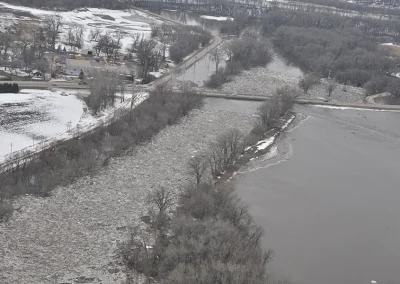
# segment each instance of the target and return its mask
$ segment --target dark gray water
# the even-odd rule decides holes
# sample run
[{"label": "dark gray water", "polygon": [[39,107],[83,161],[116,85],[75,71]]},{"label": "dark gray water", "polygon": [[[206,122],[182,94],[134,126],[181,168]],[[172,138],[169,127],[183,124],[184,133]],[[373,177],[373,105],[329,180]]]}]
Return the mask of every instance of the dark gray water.
[{"label": "dark gray water", "polygon": [[234,179],[238,193],[248,205],[257,223],[265,229],[264,245],[277,253],[274,260],[270,265],[271,272],[278,277],[286,277],[296,284],[335,284],[340,283],[363,284],[375,279],[379,283],[400,283],[400,129],[398,125],[400,121],[400,113],[320,109],[313,107],[301,107],[298,112],[307,115],[306,119],[277,143],[277,155],[268,161],[262,158],[252,164]]}]

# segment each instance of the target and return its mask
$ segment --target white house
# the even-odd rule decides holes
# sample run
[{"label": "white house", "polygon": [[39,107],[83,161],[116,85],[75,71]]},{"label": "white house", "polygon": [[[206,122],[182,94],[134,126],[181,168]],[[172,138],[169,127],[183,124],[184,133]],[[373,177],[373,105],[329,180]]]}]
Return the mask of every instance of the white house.
[{"label": "white house", "polygon": [[70,59],[66,59],[65,72],[68,75],[79,76],[80,72],[83,71],[83,72],[86,76],[91,73],[92,73],[93,69],[91,62],[88,60],[82,60]]}]

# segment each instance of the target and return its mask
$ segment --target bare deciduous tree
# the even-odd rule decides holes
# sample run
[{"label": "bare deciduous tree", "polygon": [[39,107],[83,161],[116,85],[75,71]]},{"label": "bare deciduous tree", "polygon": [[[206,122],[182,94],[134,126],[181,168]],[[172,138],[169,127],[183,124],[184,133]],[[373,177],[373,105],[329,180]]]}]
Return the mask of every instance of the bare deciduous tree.
[{"label": "bare deciduous tree", "polygon": [[224,54],[223,50],[220,48],[218,47],[214,49],[209,53],[209,57],[211,61],[215,63],[216,69],[216,71],[214,72],[218,73],[218,68],[220,63],[223,58],[223,54]]},{"label": "bare deciduous tree", "polygon": [[58,39],[61,32],[61,28],[63,24],[63,21],[61,16],[57,14],[53,14],[53,15],[46,17],[43,22],[44,29],[48,43],[51,49],[55,50],[55,46],[57,39]]},{"label": "bare deciduous tree", "polygon": [[90,36],[90,41],[93,42],[97,42],[100,35],[101,35],[101,31],[96,27],[95,29],[91,29],[90,31],[89,38]]},{"label": "bare deciduous tree", "polygon": [[190,175],[194,176],[196,180],[196,184],[199,185],[205,172],[207,169],[207,161],[205,156],[201,155],[196,155],[189,160],[188,165],[188,171]]},{"label": "bare deciduous tree", "polygon": [[90,83],[90,94],[86,97],[84,99],[89,108],[91,109],[94,114],[98,114],[98,112],[105,109],[109,106],[114,106],[116,100],[116,96],[118,89],[118,81],[117,74],[108,72],[107,73],[101,72],[93,74],[93,79]]},{"label": "bare deciduous tree", "polygon": [[151,205],[156,206],[158,210],[161,213],[165,213],[169,211],[175,203],[176,196],[175,195],[171,190],[165,188],[165,187],[161,186],[154,189],[147,195],[147,202]]},{"label": "bare deciduous tree", "polygon": [[337,84],[333,82],[331,82],[327,85],[326,89],[327,88],[328,97],[332,97],[331,96],[337,87]]},{"label": "bare deciduous tree", "polygon": [[[175,204],[176,196],[172,191],[161,186],[161,187],[153,189],[147,196],[147,201],[149,205],[157,208],[157,212],[153,218],[153,225],[155,229],[162,231],[168,224],[170,220],[170,216],[169,212]],[[150,210],[150,215],[153,215],[151,208]]]},{"label": "bare deciduous tree", "polygon": [[313,75],[309,74],[308,74],[299,80],[298,85],[303,91],[305,95],[306,94],[307,94],[309,90],[320,82],[318,78]]},{"label": "bare deciduous tree", "polygon": [[156,41],[152,39],[147,39],[143,37],[142,36],[140,40],[136,38],[133,43],[131,47],[130,51],[136,53],[140,63],[142,67],[142,77],[144,78],[147,76],[149,69],[156,58],[157,54],[155,49],[157,45]]}]

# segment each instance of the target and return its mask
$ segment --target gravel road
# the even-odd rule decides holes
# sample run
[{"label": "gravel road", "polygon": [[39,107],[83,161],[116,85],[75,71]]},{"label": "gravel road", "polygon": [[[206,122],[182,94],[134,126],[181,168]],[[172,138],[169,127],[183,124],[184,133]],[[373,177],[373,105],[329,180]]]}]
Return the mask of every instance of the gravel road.
[{"label": "gravel road", "polygon": [[78,277],[86,277],[87,283],[122,283],[125,277],[116,253],[117,244],[127,238],[130,226],[140,225],[140,217],[148,213],[144,200],[147,192],[154,186],[162,185],[177,190],[191,179],[186,173],[186,161],[196,152],[206,149],[209,142],[214,140],[217,135],[230,127],[235,127],[247,132],[255,118],[245,114],[219,111],[215,112],[195,110],[179,124],[163,130],[147,145],[138,147],[132,155],[115,159],[96,176],[83,178],[69,186],[55,189],[50,197],[44,198],[29,196],[23,196],[14,201],[16,208],[21,207],[20,211],[15,213],[8,223],[0,223],[0,284],[20,284],[75,283]]}]

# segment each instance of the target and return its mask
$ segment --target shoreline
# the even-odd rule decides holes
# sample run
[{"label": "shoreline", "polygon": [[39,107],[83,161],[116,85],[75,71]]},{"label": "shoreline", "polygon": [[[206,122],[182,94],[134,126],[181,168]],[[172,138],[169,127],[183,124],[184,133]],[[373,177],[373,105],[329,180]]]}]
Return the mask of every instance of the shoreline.
[{"label": "shoreline", "polygon": [[242,167],[247,165],[253,160],[269,153],[272,147],[274,146],[277,139],[283,132],[286,128],[294,122],[297,116],[295,112],[289,112],[280,122],[281,125],[278,126],[265,133],[257,143],[253,145],[246,148],[245,151],[235,163],[228,168],[224,173],[220,175],[215,179],[215,183],[218,184],[228,182],[231,180]]}]

